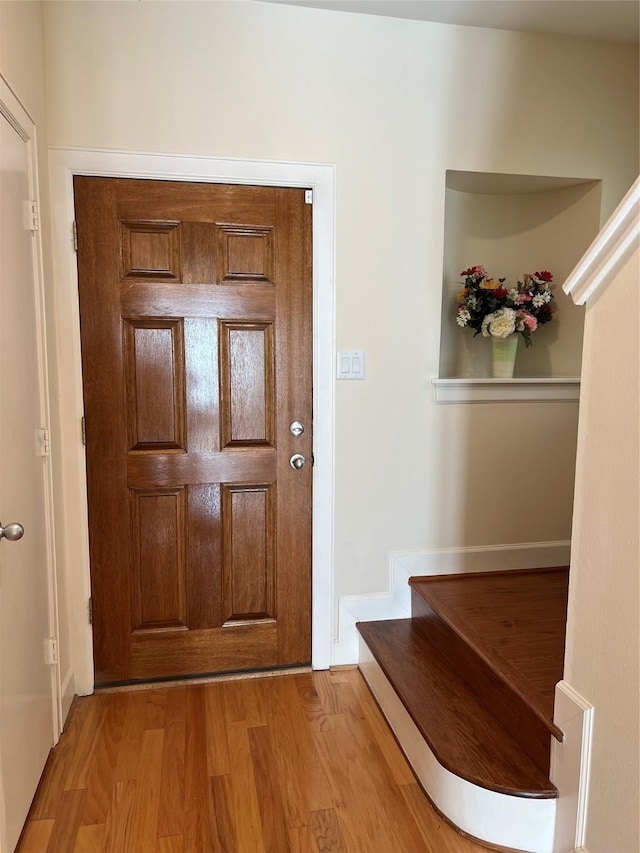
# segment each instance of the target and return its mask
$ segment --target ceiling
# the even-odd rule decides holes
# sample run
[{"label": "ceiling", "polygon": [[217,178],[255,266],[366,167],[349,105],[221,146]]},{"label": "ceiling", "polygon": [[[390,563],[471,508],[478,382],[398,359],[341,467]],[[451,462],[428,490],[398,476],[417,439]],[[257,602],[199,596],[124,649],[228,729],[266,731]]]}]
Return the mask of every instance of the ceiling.
[{"label": "ceiling", "polygon": [[264,0],[264,1],[336,11],[499,29],[546,33],[593,38],[612,41],[638,43],[640,36],[640,2],[636,0]]}]

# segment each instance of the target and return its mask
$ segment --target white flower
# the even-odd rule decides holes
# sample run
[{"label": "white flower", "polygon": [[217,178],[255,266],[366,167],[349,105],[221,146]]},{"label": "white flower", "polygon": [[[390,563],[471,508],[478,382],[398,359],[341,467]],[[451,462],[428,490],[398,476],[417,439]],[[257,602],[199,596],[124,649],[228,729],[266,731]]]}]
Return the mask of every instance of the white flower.
[{"label": "white flower", "polygon": [[533,296],[532,301],[532,305],[536,308],[540,308],[551,301],[552,295],[550,291],[546,290]]},{"label": "white flower", "polygon": [[512,287],[508,292],[508,296],[509,300],[516,303],[519,295],[519,291],[517,287]]},{"label": "white flower", "polygon": [[468,310],[464,309],[460,309],[456,317],[456,321],[458,325],[462,327],[466,326],[471,316]]},{"label": "white flower", "polygon": [[481,329],[482,335],[485,337],[489,337],[490,333],[489,330],[489,326],[493,321],[496,315],[493,313],[491,313],[486,315],[483,319]]},{"label": "white flower", "polygon": [[[516,328],[516,313],[513,309],[507,308],[502,308],[493,315],[486,315],[485,322],[489,317],[493,317],[488,324],[488,331],[492,336],[504,339],[514,332]],[[484,333],[484,320],[483,322],[483,335]]]}]

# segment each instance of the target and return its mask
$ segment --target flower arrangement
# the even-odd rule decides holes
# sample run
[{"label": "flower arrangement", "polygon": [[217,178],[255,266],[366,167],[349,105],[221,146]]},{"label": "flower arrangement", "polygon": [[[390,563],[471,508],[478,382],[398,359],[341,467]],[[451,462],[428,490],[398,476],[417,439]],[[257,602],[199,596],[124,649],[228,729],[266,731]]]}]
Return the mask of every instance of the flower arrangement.
[{"label": "flower arrangement", "polygon": [[493,279],[482,266],[475,266],[461,272],[464,279],[464,286],[456,296],[457,307],[456,321],[459,326],[473,328],[477,334],[503,339],[514,333],[521,333],[527,347],[532,345],[531,335],[539,326],[549,322],[554,316],[555,306],[551,289],[552,273],[544,271],[527,274],[513,286],[508,285],[505,278]]}]

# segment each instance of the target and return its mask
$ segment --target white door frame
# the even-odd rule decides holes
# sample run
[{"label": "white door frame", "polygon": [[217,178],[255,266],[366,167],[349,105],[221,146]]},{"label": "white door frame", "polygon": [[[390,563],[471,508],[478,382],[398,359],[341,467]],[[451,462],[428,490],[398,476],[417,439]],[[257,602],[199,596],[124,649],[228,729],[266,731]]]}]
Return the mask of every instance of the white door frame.
[{"label": "white door frame", "polygon": [[[45,313],[44,275],[42,243],[40,228],[40,202],[38,172],[38,152],[35,122],[13,90],[4,76],[0,74],[0,111],[25,142],[27,148],[30,201],[35,204],[36,226],[32,234],[36,321],[36,333],[38,352],[40,410],[43,422],[41,426],[50,433],[50,406],[49,393],[48,354]],[[46,537],[47,545],[46,565],[48,592],[48,625],[49,637],[56,640],[59,636],[58,623],[58,590],[55,555],[54,496],[50,450],[46,450],[43,469]],[[62,728],[61,683],[59,661],[54,661],[51,665],[51,689],[53,730],[52,735],[52,745],[57,744]]]},{"label": "white door frame", "polygon": [[333,635],[334,490],[334,449],[335,343],[334,320],[335,288],[335,165],[234,159],[73,148],[53,148],[49,151],[53,222],[56,316],[61,420],[60,433],[64,486],[60,501],[60,530],[65,556],[71,642],[70,669],[64,679],[67,695],[74,682],[76,694],[92,693],[94,685],[92,634],[86,613],[90,589],[85,453],[80,439],[83,402],[76,257],[73,247],[72,230],[74,219],[73,175],[229,183],[311,188],[313,194],[313,451],[315,460],[313,486],[312,627],[312,667],[320,670],[330,666]]}]

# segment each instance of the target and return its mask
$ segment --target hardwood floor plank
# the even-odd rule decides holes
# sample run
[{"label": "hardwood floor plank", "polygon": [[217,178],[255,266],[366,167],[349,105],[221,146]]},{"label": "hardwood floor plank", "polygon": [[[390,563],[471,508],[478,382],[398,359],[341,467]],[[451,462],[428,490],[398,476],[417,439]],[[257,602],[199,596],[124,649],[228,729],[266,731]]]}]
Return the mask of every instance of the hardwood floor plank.
[{"label": "hardwood floor plank", "polygon": [[330,809],[314,812],[313,819],[313,830],[317,848],[319,853],[349,853],[348,849],[345,844],[335,810]]},{"label": "hardwood floor plank", "polygon": [[88,782],[88,777],[91,770],[94,753],[98,745],[105,716],[108,705],[108,697],[104,695],[95,695],[91,703],[85,702],[79,703],[80,729],[75,742],[75,747],[68,763],[64,786],[65,791],[81,789],[86,789]]},{"label": "hardwood floor plank", "polygon": [[288,677],[270,679],[268,686],[265,681],[262,686],[268,720],[280,782],[283,790],[289,828],[309,824],[311,811],[333,808],[334,801],[325,771],[317,757],[314,740],[294,681]]},{"label": "hardwood floor plank", "polygon": [[254,776],[258,799],[264,844],[267,851],[276,850],[285,853],[291,849],[285,812],[269,730],[266,726],[249,728],[248,733]]},{"label": "hardwood floor plank", "polygon": [[145,729],[165,728],[166,708],[168,689],[152,689],[148,695],[146,708]]},{"label": "hardwood floor plank", "polygon": [[146,690],[127,693],[128,701],[125,723],[125,729],[118,753],[118,757],[114,779],[119,782],[136,779],[139,765],[145,728],[147,699]]},{"label": "hardwood floor plank", "polygon": [[234,818],[235,834],[238,853],[272,853],[265,849],[262,836],[262,829],[255,785],[247,727],[244,722],[227,722],[227,728],[231,767],[230,782],[231,780],[232,811]]},{"label": "hardwood floor plank", "polygon": [[100,853],[104,850],[105,833],[106,827],[104,823],[97,823],[88,825],[81,825],[78,830],[75,845],[73,849],[73,853]]},{"label": "hardwood floor plank", "polygon": [[290,829],[289,834],[291,853],[318,853],[318,849],[315,838],[312,826],[303,826]]},{"label": "hardwood floor plank", "polygon": [[47,853],[61,853],[61,851],[73,851],[80,824],[86,792],[83,788],[65,791],[60,801],[59,811],[56,817],[51,835],[46,849]]},{"label": "hardwood floor plank", "polygon": [[241,682],[242,686],[242,694],[245,712],[245,719],[248,726],[263,726],[267,725],[266,713],[261,689],[256,679],[248,679]]},{"label": "hardwood floor plank", "polygon": [[33,820],[28,821],[22,834],[16,853],[41,853],[46,850],[54,827],[54,819],[45,819]]},{"label": "hardwood floor plank", "polygon": [[123,738],[128,699],[126,693],[105,695],[105,711],[103,724],[90,772],[87,779],[87,791],[81,823],[85,825],[92,824],[104,824],[110,804],[120,744]]},{"label": "hardwood floor plank", "polygon": [[185,754],[186,732],[186,687],[174,687],[168,691],[166,704],[164,745],[162,763],[162,772],[160,786],[160,801],[158,821],[158,837],[183,836],[184,830],[185,800]]},{"label": "hardwood floor plank", "polygon": [[236,853],[238,848],[233,815],[233,794],[230,777],[226,776],[214,776],[210,778],[211,793],[215,826],[214,827],[214,848],[222,853]]},{"label": "hardwood floor plank", "polygon": [[294,677],[298,695],[312,732],[323,731],[330,728],[330,718],[325,712],[319,695],[315,685],[315,678],[313,673],[303,673]]},{"label": "hardwood floor plank", "polygon": [[244,699],[243,682],[239,680],[235,681],[223,682],[223,692],[225,705],[226,717],[229,722],[238,722],[246,720],[246,713]]},{"label": "hardwood floor plank", "polygon": [[162,758],[164,742],[164,730],[155,728],[144,732],[136,789],[135,801],[131,820],[130,849],[137,851],[153,851],[156,844],[162,768]]},{"label": "hardwood floor plank", "polygon": [[29,820],[55,819],[63,793],[68,765],[73,755],[78,729],[73,720],[68,730],[63,733],[58,744],[51,750],[30,810]]},{"label": "hardwood floor plank", "polygon": [[124,781],[117,781],[114,785],[112,791],[112,798],[106,820],[104,849],[105,853],[119,853],[131,849],[129,845],[131,830],[132,815],[136,793],[136,780],[129,779]]},{"label": "hardwood floor plank", "polygon": [[178,835],[174,836],[158,837],[155,849],[155,853],[184,853],[184,844],[182,835]]},{"label": "hardwood floor plank", "polygon": [[365,850],[392,850],[396,853],[412,853],[421,847],[421,838],[413,820],[407,821],[405,811],[400,802],[401,798],[389,769],[366,724],[354,722],[347,714],[336,716],[334,731],[320,734],[316,737],[324,744],[324,762],[330,764],[332,776],[340,797],[341,805],[339,812],[341,818],[347,825],[356,826]]},{"label": "hardwood floor plank", "polygon": [[204,685],[192,685],[187,688],[186,728],[185,733],[185,803],[184,844],[185,850],[203,853],[213,849],[212,831],[213,825],[212,805],[207,770],[207,751],[206,698]]},{"label": "hardwood floor plank", "polygon": [[340,693],[335,688],[336,684],[340,683],[344,676],[341,673],[340,680],[335,680],[330,670],[314,672],[314,678],[315,686],[325,713],[331,716],[342,714],[346,711]]},{"label": "hardwood floor plank", "polygon": [[205,686],[205,700],[207,720],[207,767],[209,776],[227,775],[231,772],[227,734],[227,719],[224,699],[223,684],[209,684]]}]

